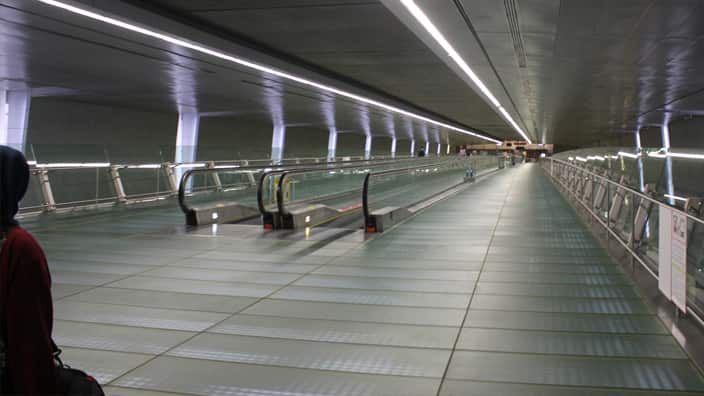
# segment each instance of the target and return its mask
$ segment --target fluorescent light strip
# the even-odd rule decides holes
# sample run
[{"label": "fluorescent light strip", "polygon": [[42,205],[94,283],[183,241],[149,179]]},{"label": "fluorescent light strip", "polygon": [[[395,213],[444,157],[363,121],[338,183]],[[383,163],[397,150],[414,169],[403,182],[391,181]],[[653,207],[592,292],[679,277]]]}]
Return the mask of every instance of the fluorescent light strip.
[{"label": "fluorescent light strip", "polygon": [[497,140],[465,129],[460,128],[381,102],[313,81],[262,65],[229,55],[219,51],[215,50],[177,38],[110,17],[56,0],[36,0],[42,3],[52,6],[108,24],[147,36],[204,54],[283,78],[302,84],[377,107],[461,133],[473,136],[477,138],[496,143],[501,143]]},{"label": "fluorescent light strip", "polygon": [[531,145],[532,142],[525,133],[518,125],[486,86],[479,78],[428,17],[415,3],[413,0],[400,0],[411,14],[423,27],[443,49],[447,54],[457,65],[471,80],[496,108],[516,131]]},{"label": "fluorescent light strip", "polygon": [[683,197],[675,196],[677,195],[668,194],[664,194],[664,197],[669,198],[680,201],[688,201],[688,199]]},{"label": "fluorescent light strip", "polygon": [[636,159],[640,157],[640,154],[635,154],[624,152],[618,152],[618,154],[619,156],[631,158]]}]

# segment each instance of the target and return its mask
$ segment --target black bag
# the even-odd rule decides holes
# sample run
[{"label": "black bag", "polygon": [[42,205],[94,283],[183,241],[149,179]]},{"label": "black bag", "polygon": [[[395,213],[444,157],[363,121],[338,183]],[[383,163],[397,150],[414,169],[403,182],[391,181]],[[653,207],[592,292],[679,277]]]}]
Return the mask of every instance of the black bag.
[{"label": "black bag", "polygon": [[105,396],[100,384],[92,377],[80,370],[71,368],[63,363],[60,358],[61,350],[53,343],[54,354],[54,358],[58,364],[56,369],[58,389],[61,395],[70,396]]}]

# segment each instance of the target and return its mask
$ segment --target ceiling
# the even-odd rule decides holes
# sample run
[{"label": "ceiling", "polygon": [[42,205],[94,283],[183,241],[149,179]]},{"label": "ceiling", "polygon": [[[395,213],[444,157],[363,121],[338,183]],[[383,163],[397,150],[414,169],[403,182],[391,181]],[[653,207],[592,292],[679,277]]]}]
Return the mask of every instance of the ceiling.
[{"label": "ceiling", "polygon": [[[602,144],[646,126],[656,126],[679,117],[704,114],[704,29],[704,0],[415,0],[506,109],[533,140],[568,147]],[[480,131],[499,138],[515,139],[518,135],[475,90],[469,80],[397,0],[80,0],[108,13],[250,59],[460,127]],[[288,81],[57,10],[33,0],[0,0],[0,85],[18,89],[31,86],[34,94],[164,111],[197,111],[210,115],[240,116],[259,121],[325,127],[333,123],[340,130],[423,139],[444,139],[451,131]]]},{"label": "ceiling", "polygon": [[[530,136],[536,140],[566,146],[581,146],[599,143],[622,134],[632,134],[639,126],[661,124],[668,119],[704,112],[704,78],[703,33],[704,2],[696,0],[415,0]],[[409,101],[419,106],[502,137],[517,137],[516,133],[486,104],[423,29],[413,22],[398,0],[272,0],[268,1],[206,0],[152,0],[141,3],[156,4],[200,25],[230,33],[349,77]],[[516,22],[512,31],[509,16],[511,7],[515,7]]]}]

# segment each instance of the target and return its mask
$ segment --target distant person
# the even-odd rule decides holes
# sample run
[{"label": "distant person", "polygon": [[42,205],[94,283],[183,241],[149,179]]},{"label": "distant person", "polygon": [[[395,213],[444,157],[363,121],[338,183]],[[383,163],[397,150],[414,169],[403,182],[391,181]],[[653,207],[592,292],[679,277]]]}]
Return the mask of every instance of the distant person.
[{"label": "distant person", "polygon": [[459,156],[467,156],[467,152],[465,148],[463,147],[461,147],[459,151]]},{"label": "distant person", "polygon": [[420,149],[418,153],[418,157],[425,157],[426,155],[426,153],[424,149]]},{"label": "distant person", "polygon": [[32,236],[18,225],[14,218],[18,211],[19,203],[28,188],[29,178],[29,167],[22,153],[8,147],[0,146],[0,258],[0,352],[4,352],[5,369],[0,369],[2,375],[1,394],[32,396],[37,395],[57,395],[58,370],[53,359],[53,343],[51,338],[53,319],[53,307],[50,289],[51,285],[50,274],[43,250]]}]

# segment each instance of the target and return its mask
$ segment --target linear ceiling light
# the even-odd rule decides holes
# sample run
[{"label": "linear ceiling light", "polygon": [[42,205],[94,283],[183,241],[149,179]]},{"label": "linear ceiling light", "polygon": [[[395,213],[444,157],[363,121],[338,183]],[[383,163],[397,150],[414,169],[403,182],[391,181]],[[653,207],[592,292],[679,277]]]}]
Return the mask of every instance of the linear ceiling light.
[{"label": "linear ceiling light", "polygon": [[457,65],[471,80],[494,106],[514,129],[531,145],[532,141],[513,119],[492,93],[457,52],[423,11],[417,6],[413,0],[400,0],[412,15],[425,29],[445,51],[448,55]]},{"label": "linear ceiling light", "polygon": [[79,7],[61,1],[51,0],[36,0],[42,3],[52,6],[114,26],[150,37],[220,59],[296,82],[300,84],[312,87],[396,113],[461,133],[499,144],[498,140],[436,120],[381,102],[343,90],[294,75],[276,69],[227,54],[184,39],[159,32]]}]

